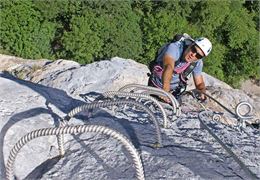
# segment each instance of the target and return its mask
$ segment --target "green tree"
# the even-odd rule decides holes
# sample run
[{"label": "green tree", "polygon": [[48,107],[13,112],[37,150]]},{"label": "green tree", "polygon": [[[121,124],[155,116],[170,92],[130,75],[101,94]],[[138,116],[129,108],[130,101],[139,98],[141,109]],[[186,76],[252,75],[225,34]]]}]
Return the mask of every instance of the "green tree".
[{"label": "green tree", "polygon": [[240,81],[251,76],[257,76],[257,70],[259,66],[259,55],[257,39],[259,32],[257,32],[253,19],[254,15],[250,14],[243,6],[244,1],[232,1],[226,0],[221,3],[214,1],[200,1],[194,6],[194,10],[189,19],[190,23],[194,24],[199,33],[198,36],[206,36],[212,41],[213,45],[212,53],[206,58],[205,63],[204,70],[208,73],[237,87]]},{"label": "green tree", "polygon": [[91,8],[94,13],[96,13],[97,18],[102,18],[105,22],[103,27],[100,31],[100,36],[104,43],[102,48],[102,52],[98,56],[105,58],[110,58],[115,56],[119,56],[125,58],[129,58],[138,60],[142,51],[142,38],[141,30],[139,24],[140,19],[136,13],[132,9],[130,1],[103,1],[99,1],[91,2],[88,4]]},{"label": "green tree", "polygon": [[100,21],[103,19],[98,19],[94,16],[96,15],[90,11],[86,11],[83,16],[73,16],[70,22],[70,31],[65,31],[61,41],[64,48],[63,52],[66,58],[73,59],[81,63],[88,63],[93,62],[96,57],[97,59],[97,57],[101,50],[103,43],[99,36],[100,31],[99,30],[104,22]]},{"label": "green tree", "polygon": [[246,1],[245,1],[244,5],[248,10],[253,17],[253,21],[254,20],[258,31],[260,31],[260,19],[259,15],[260,1],[258,0],[248,0]]},{"label": "green tree", "polygon": [[47,0],[41,1],[43,0],[36,0],[38,1],[33,1],[35,9],[40,12],[42,20],[43,19],[48,20],[48,21],[56,24],[57,28],[55,33],[55,37],[52,42],[51,45],[52,51],[56,59],[59,58],[72,58],[71,52],[67,57],[66,51],[63,46],[62,43],[62,39],[64,32],[66,32],[71,31],[70,22],[72,19],[72,17],[78,16],[82,15],[82,12],[84,8],[81,1],[72,0],[60,1]]},{"label": "green tree", "polygon": [[243,7],[241,2],[236,2],[237,4],[233,3],[230,7],[231,11],[225,22],[223,27],[223,31],[226,32],[226,46],[228,49],[225,55],[223,67],[223,72],[224,70],[226,78],[225,81],[233,85],[237,87],[241,80],[246,79],[251,76],[255,77],[259,76],[258,72],[259,62],[259,50],[258,46],[259,42],[259,31],[256,30],[255,24],[253,20],[253,16]]},{"label": "green tree", "polygon": [[260,78],[259,43],[259,1],[230,0],[214,1],[204,1],[200,0],[192,1],[156,1],[152,0],[144,1],[135,0],[117,1],[102,0],[90,1],[78,1],[74,0],[60,1],[47,0],[43,1],[25,0],[11,0],[9,1],[0,1],[0,20],[1,24],[0,29],[0,53],[8,53],[26,58],[59,58],[72,59],[82,63],[88,63],[98,60],[110,58],[116,56],[134,59],[142,63],[147,64],[154,59],[156,52],[162,45],[171,40],[175,34],[185,32],[189,34],[194,38],[204,36],[210,39],[213,44],[213,48],[212,52],[204,61],[204,70],[208,73],[235,86],[237,86],[241,80],[251,77]]},{"label": "green tree", "polygon": [[230,8],[231,1],[222,1],[222,3],[215,1],[200,1],[194,6],[194,10],[191,14],[190,19],[189,17],[190,23],[194,24],[199,33],[195,36],[203,36],[209,38],[213,45],[212,51],[210,55],[204,60],[204,71],[222,80],[225,80],[224,72],[222,67],[225,56],[227,50],[225,42],[222,41],[225,40],[225,32],[223,32],[223,23],[225,23],[226,18],[230,12]]},{"label": "green tree", "polygon": [[[175,34],[183,33],[186,32],[190,34],[195,34],[192,32],[196,31],[193,25],[189,24],[185,17],[183,17],[184,11],[181,6],[179,1],[169,1],[165,2],[162,2],[164,7],[153,9],[150,14],[146,14],[146,16],[143,21],[142,29],[143,33],[143,47],[144,51],[143,55],[142,62],[147,64],[154,59],[157,51],[162,45],[171,40]],[[188,6],[192,6],[191,2]],[[187,13],[186,16],[190,16]]]},{"label": "green tree", "polygon": [[51,51],[51,42],[55,36],[56,26],[55,24],[41,19],[40,13],[34,9],[32,1],[26,0],[28,1],[15,1],[1,2],[0,23],[1,21],[0,32],[1,37],[0,42],[2,47],[7,51],[12,54],[26,58],[31,58],[35,59],[40,58],[52,58]]}]

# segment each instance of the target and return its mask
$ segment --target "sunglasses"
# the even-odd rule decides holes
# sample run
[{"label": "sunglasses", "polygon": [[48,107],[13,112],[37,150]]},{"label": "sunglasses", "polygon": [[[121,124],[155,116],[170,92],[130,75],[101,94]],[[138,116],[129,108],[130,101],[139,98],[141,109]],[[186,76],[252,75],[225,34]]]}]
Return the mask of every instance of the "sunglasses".
[{"label": "sunglasses", "polygon": [[191,52],[194,53],[196,53],[195,57],[198,59],[201,59],[205,56],[202,56],[202,55],[198,53],[198,51],[195,46],[197,45],[193,45],[191,48]]}]

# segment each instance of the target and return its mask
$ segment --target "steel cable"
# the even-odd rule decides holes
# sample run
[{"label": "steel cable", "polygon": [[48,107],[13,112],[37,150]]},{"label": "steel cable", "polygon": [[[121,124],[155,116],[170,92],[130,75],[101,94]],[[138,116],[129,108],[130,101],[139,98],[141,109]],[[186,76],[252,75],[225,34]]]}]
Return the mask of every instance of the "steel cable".
[{"label": "steel cable", "polygon": [[137,179],[141,180],[145,180],[144,175],[143,167],[140,156],[138,152],[130,141],[123,135],[118,132],[107,127],[102,126],[98,125],[79,125],[77,126],[69,126],[53,128],[45,128],[37,130],[35,130],[27,134],[20,139],[14,146],[11,150],[9,156],[6,168],[6,176],[7,180],[9,180],[13,179],[13,168],[16,157],[20,150],[25,144],[34,139],[39,137],[53,135],[70,134],[74,134],[88,132],[95,132],[100,133],[111,136],[112,137],[119,141],[127,150],[133,159],[134,166],[136,170],[136,175]]},{"label": "steel cable", "polygon": [[[203,111],[199,113],[198,118],[203,127],[207,130],[212,137],[226,150],[240,166],[247,175],[252,179],[258,179],[258,177],[245,165],[231,149],[225,145],[225,143],[212,131],[211,130],[203,121],[203,118],[212,115],[212,116],[214,115],[212,111],[207,110],[205,106],[197,100],[193,92],[189,91],[190,92],[186,92],[198,101],[197,102],[201,105],[204,110],[205,111]],[[208,97],[213,100],[223,108],[236,117],[237,117],[236,114],[232,112],[232,111],[227,108],[222,104],[215,99],[209,95],[205,93],[202,94],[204,94]]]},{"label": "steel cable", "polygon": [[116,105],[132,105],[137,107],[141,109],[147,113],[150,117],[155,127],[157,137],[156,144],[154,144],[154,147],[162,147],[161,130],[159,124],[151,110],[144,105],[138,102],[131,100],[118,100],[114,101],[106,100],[107,101],[99,102],[93,102],[89,104],[85,104],[75,108],[68,113],[67,116],[64,117],[64,120],[70,121],[68,120],[73,117],[77,114],[83,111],[96,108],[105,107]]},{"label": "steel cable", "polygon": [[[231,114],[235,116],[236,117],[238,117],[237,114],[232,112],[232,110],[231,110],[226,107],[221,103],[211,96],[205,93],[195,89],[194,91],[197,93],[201,93],[208,97],[218,104],[224,109],[230,113]],[[190,91],[192,94],[194,93]],[[195,96],[192,97],[197,98]]]},{"label": "steel cable", "polygon": [[[252,105],[247,102],[243,101],[244,102],[240,102],[239,105],[238,103],[235,109],[235,111],[238,117],[242,119],[251,119],[252,117],[253,116],[248,116],[248,114],[252,113],[252,109],[253,109]],[[249,108],[248,112],[243,115],[241,114],[239,110],[240,110],[241,106],[243,106],[243,105],[247,106]]]},{"label": "steel cable", "polygon": [[198,118],[200,122],[203,126],[216,141],[226,150],[240,166],[248,176],[252,179],[258,179],[258,177],[245,165],[231,149],[227,147],[223,141],[214,133],[210,129],[203,121],[203,117],[214,114],[210,111],[203,111],[199,113]]},{"label": "steel cable", "polygon": [[125,91],[127,89],[131,88],[135,88],[135,90],[140,89],[140,90],[144,90],[155,93],[163,93],[160,95],[168,97],[170,100],[176,115],[177,116],[181,115],[180,114],[180,107],[178,102],[174,96],[170,93],[158,88],[148,86],[137,84],[128,84],[118,90],[120,91]]},{"label": "steel cable", "polygon": [[[193,93],[192,91],[187,92],[191,95],[195,98],[196,98],[194,92],[196,93],[201,93],[205,95],[222,107],[222,108],[234,116],[237,119],[242,121],[237,121],[241,123],[242,125],[246,123],[249,125],[251,125],[249,121],[246,120],[251,119],[254,117],[247,115],[251,113],[253,108],[251,104],[247,102],[243,101],[237,104],[235,108],[235,112],[231,112],[233,111],[231,110],[225,106],[217,100],[211,96],[205,93],[199,91],[195,89]],[[249,108],[248,112],[244,115],[243,116],[240,112],[241,105],[242,107],[243,105],[247,106]],[[200,104],[203,106],[201,103]]]},{"label": "steel cable", "polygon": [[[171,108],[173,111],[171,120],[172,122],[176,120],[179,117],[181,113],[181,108],[179,107],[178,106],[175,110],[175,106],[173,106],[170,104],[164,102],[160,102],[160,104],[164,107],[171,107]],[[150,95],[160,96],[164,96],[165,94],[161,92],[148,90],[145,90],[140,93],[142,94],[146,94],[152,96]]]},{"label": "steel cable", "polygon": [[145,94],[135,93],[124,92],[114,91],[108,91],[110,92],[106,92],[102,94],[102,95],[106,97],[117,96],[131,97],[144,98],[148,100],[150,100],[155,104],[157,105],[163,117],[163,127],[166,128],[168,127],[168,121],[167,116],[163,108],[159,102],[154,98],[150,96]]}]

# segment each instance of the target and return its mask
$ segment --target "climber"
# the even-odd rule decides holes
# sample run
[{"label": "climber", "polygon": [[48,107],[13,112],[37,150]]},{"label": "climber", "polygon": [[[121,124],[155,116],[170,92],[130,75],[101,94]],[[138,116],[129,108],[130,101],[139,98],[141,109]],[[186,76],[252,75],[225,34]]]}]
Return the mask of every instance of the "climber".
[{"label": "climber", "polygon": [[[206,101],[206,96],[202,93],[205,93],[206,89],[202,74],[203,63],[202,59],[207,56],[208,56],[212,49],[212,44],[207,38],[203,37],[193,40],[188,34],[184,33],[183,35],[176,35],[173,40],[169,43],[165,45],[159,50],[157,55],[154,61],[150,67],[151,74],[148,83],[149,86],[160,88],[164,90],[173,94],[177,98],[186,90],[187,82],[187,78],[192,72],[194,82],[197,90],[200,92],[198,98],[202,101]],[[159,97],[167,103],[170,103],[169,99],[166,97]]]}]

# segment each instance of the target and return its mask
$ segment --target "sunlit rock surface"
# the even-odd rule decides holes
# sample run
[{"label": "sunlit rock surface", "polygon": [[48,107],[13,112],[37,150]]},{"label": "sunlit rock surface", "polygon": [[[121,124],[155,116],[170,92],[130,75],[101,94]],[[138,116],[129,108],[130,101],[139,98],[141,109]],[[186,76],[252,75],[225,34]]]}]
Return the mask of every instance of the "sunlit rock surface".
[{"label": "sunlit rock surface", "polygon": [[[9,56],[0,55],[0,126],[1,134],[0,141],[1,145],[0,160],[1,179],[5,179],[5,166],[11,149],[20,138],[33,130],[50,127],[57,127],[59,119],[63,118],[71,109],[92,100],[103,92],[111,90],[117,90],[128,83],[147,84],[147,75],[149,71],[147,67],[132,60],[127,60],[119,58],[98,62],[82,66],[73,61],[61,60],[54,61],[44,60],[39,61],[25,60]],[[106,108],[98,108],[81,114],[70,121],[70,125],[87,124],[94,124],[107,126],[128,137],[140,153],[144,168],[146,179],[246,179],[250,178],[233,159],[207,131],[203,129],[198,119],[198,114],[202,109],[198,103],[190,96],[184,96],[181,103],[182,113],[178,119],[170,123],[170,129],[161,128],[163,144],[163,148],[154,148],[156,137],[154,125],[150,123],[148,114],[132,107]],[[106,135],[90,133],[71,135],[65,135],[65,148],[66,152],[64,158],[59,158],[57,140],[55,136],[42,137],[31,141],[22,148],[15,161],[14,172],[19,179],[25,178],[30,179],[134,179],[136,174],[131,157],[124,147],[116,140]],[[240,159],[254,174],[260,177],[260,160],[259,129],[247,127],[241,129],[233,125],[237,120],[213,101],[209,101],[204,105],[215,112],[223,112],[223,122],[214,121],[209,118],[205,121],[210,128]],[[247,94],[240,90],[233,89],[224,83],[210,76],[205,74],[206,82],[208,86],[208,93],[218,100],[234,112],[235,106],[241,101],[246,101],[252,104],[254,108],[253,115],[259,119],[260,102],[258,96]],[[154,107],[151,108],[162,125],[162,116]],[[231,126],[223,124],[230,119]]]}]

